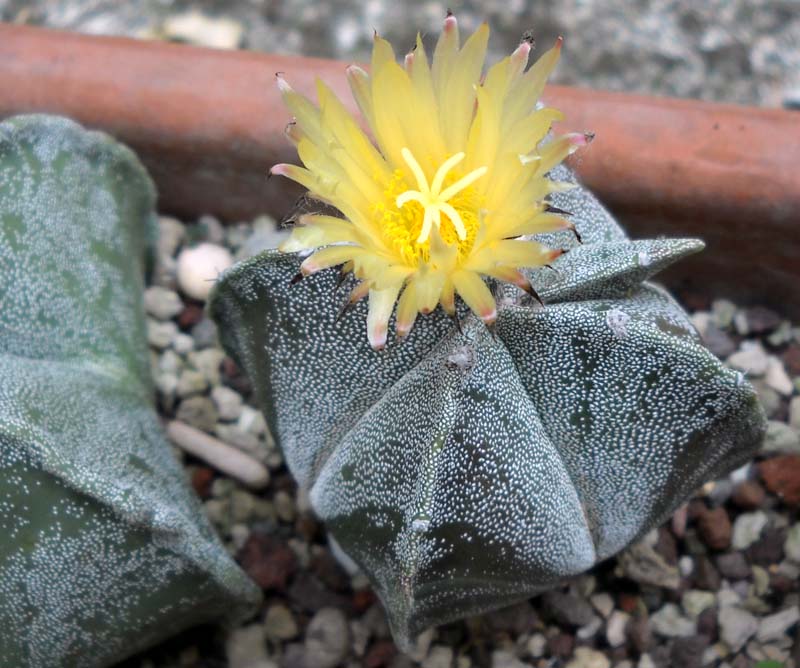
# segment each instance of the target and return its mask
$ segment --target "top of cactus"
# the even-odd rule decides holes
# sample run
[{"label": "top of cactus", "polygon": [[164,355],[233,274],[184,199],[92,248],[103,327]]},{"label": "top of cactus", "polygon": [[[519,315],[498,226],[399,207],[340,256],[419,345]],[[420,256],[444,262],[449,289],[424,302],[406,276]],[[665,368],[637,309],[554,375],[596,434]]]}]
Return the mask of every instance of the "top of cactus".
[{"label": "top of cactus", "polygon": [[448,15],[430,66],[420,37],[401,68],[389,43],[375,35],[371,76],[354,65],[347,69],[353,94],[375,140],[376,148],[328,87],[318,81],[319,108],[293,90],[279,75],[278,82],[285,101],[297,121],[286,129],[305,167],[283,164],[273,166],[272,173],[286,176],[307,187],[312,196],[336,207],[346,218],[319,215],[302,215],[283,251],[315,251],[300,265],[303,276],[341,263],[360,280],[351,297],[354,301],[369,294],[368,337],[373,349],[385,346],[389,317],[398,298],[397,337],[408,334],[418,313],[429,313],[439,304],[452,314],[456,292],[486,324],[496,320],[495,299],[480,275],[503,280],[531,290],[528,278],[518,269],[544,265],[560,253],[522,236],[571,228],[571,224],[551,211],[544,198],[564,185],[547,178],[546,173],[591,137],[581,134],[566,135],[543,144],[552,123],[563,117],[555,108],[535,108],[546,79],[559,58],[561,40],[525,72],[531,45],[526,41],[481,77],[489,33],[485,23],[460,47],[456,18]]}]

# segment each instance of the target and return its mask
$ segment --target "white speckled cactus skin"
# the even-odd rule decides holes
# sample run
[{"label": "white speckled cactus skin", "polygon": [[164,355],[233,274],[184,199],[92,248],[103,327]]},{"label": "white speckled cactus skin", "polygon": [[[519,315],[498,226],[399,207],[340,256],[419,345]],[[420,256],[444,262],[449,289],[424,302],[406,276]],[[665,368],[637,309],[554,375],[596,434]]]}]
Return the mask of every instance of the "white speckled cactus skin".
[{"label": "white speckled cactus skin", "polygon": [[[538,593],[612,555],[664,519],[702,482],[740,465],[758,448],[765,422],[752,387],[707,351],[674,299],[646,280],[669,264],[702,248],[702,242],[685,239],[630,241],[590,193],[578,188],[553,197],[554,205],[571,212],[584,242],[581,246],[567,232],[548,236],[547,243],[572,250],[530,277],[547,306],[541,308],[513,287],[498,287],[501,306],[494,334],[471,316],[458,328],[440,310],[419,320],[407,340],[376,353],[367,344],[363,303],[337,321],[337,308],[346,293],[336,291],[337,273],[331,269],[289,286],[300,260],[271,251],[228,270],[217,286],[210,305],[227,348],[253,380],[269,424],[300,484],[309,489],[313,506],[347,554],[367,572],[384,604],[396,639],[402,646],[426,627],[503,606]],[[561,181],[572,176],[561,166],[553,174]]]},{"label": "white speckled cactus skin", "polygon": [[155,230],[153,208],[155,197],[151,182],[132,153],[103,134],[90,132],[65,119],[30,115],[0,123],[0,535],[0,666],[19,668],[97,667],[110,665],[190,625],[248,612],[259,597],[257,589],[228,557],[205,518],[163,436],[153,405],[142,303],[146,233]]}]

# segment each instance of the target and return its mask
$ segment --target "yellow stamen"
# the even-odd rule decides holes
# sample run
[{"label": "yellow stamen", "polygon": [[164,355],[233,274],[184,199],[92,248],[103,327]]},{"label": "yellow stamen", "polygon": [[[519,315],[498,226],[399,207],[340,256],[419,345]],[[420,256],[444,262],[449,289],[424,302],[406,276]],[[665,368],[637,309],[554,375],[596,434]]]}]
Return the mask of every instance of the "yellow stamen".
[{"label": "yellow stamen", "polygon": [[487,166],[478,167],[442,191],[442,186],[449,172],[464,159],[466,153],[460,152],[447,159],[438,169],[430,186],[422,169],[408,148],[404,147],[400,150],[403,157],[417,181],[418,190],[407,190],[396,198],[396,207],[401,208],[410,201],[417,201],[424,209],[423,226],[415,243],[423,243],[429,238],[433,224],[439,229],[442,211],[447,215],[456,231],[460,241],[467,239],[467,230],[459,213],[448,201],[488,172]]}]

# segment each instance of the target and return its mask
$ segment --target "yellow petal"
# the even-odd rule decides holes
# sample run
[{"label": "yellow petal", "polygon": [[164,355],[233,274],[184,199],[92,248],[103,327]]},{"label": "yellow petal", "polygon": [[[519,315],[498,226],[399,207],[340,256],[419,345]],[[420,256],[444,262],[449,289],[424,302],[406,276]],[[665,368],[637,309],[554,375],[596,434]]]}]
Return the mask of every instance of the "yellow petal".
[{"label": "yellow petal", "polygon": [[355,246],[347,245],[337,245],[335,246],[329,246],[317,251],[304,260],[300,267],[301,273],[306,276],[327,268],[342,264],[351,260],[363,251]]},{"label": "yellow petal", "polygon": [[495,301],[492,293],[477,273],[466,270],[458,270],[452,276],[453,283],[456,290],[470,309],[483,321],[488,324],[492,324],[496,319],[497,314]]},{"label": "yellow petal", "polygon": [[385,346],[387,338],[388,323],[400,288],[400,284],[381,290],[369,290],[369,304],[367,320],[367,334],[370,345],[375,350],[382,350]]}]

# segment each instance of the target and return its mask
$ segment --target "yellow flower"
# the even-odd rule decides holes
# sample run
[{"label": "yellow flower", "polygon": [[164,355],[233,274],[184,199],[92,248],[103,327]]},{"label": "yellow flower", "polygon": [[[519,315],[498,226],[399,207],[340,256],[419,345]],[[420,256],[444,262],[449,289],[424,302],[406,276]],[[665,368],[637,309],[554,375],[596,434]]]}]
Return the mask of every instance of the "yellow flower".
[{"label": "yellow flower", "polygon": [[287,252],[314,252],[301,263],[302,276],[341,264],[359,280],[351,296],[352,302],[369,295],[367,334],[373,348],[380,349],[386,344],[388,323],[397,301],[396,334],[399,339],[409,333],[418,313],[426,314],[440,305],[453,315],[456,294],[488,325],[496,319],[496,302],[482,276],[509,282],[533,291],[521,269],[545,265],[560,253],[523,236],[573,227],[547,208],[546,195],[564,186],[546,178],[547,172],[588,139],[582,134],[571,134],[543,143],[552,123],[562,119],[562,113],[552,108],[535,109],[546,79],[559,58],[561,39],[526,72],[530,44],[525,42],[481,77],[489,32],[485,23],[461,47],[456,19],[448,15],[430,66],[421,39],[400,67],[389,43],[375,36],[370,75],[355,65],[347,69],[348,82],[374,143],[325,84],[317,80],[318,106],[292,90],[280,76],[278,81],[285,102],[296,121],[286,129],[305,167],[280,163],[270,170],[304,185],[313,197],[337,208],[343,216],[302,215],[282,249]]}]

